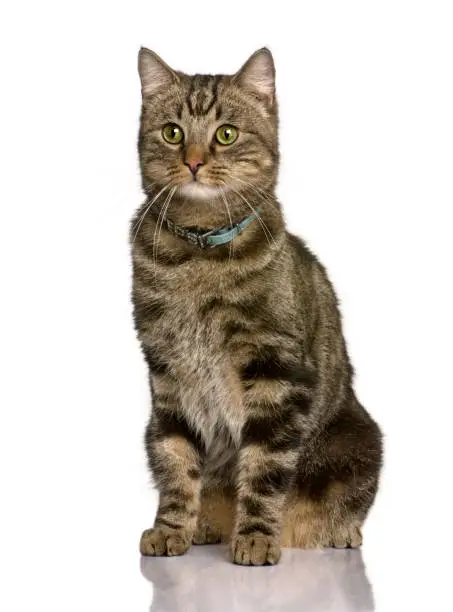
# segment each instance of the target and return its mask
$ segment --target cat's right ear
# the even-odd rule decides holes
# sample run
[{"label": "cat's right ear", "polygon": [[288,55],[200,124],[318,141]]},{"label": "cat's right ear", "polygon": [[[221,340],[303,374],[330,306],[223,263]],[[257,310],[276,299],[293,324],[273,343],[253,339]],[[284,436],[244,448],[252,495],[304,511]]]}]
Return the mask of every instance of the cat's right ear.
[{"label": "cat's right ear", "polygon": [[148,97],[153,95],[159,90],[169,86],[179,80],[177,74],[154,52],[142,47],[139,52],[138,61],[138,67],[141,83],[142,97]]}]

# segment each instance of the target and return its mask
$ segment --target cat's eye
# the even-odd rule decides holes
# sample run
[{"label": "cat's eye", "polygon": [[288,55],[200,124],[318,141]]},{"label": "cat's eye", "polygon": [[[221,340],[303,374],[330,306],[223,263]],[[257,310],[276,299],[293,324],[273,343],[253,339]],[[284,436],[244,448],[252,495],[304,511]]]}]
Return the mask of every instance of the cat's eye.
[{"label": "cat's eye", "polygon": [[182,142],[184,134],[181,128],[175,124],[172,123],[165,125],[162,131],[163,138],[170,144],[178,144]]},{"label": "cat's eye", "polygon": [[219,144],[224,145],[229,145],[236,141],[238,136],[238,130],[234,127],[230,125],[223,125],[217,129],[216,134],[216,139]]}]

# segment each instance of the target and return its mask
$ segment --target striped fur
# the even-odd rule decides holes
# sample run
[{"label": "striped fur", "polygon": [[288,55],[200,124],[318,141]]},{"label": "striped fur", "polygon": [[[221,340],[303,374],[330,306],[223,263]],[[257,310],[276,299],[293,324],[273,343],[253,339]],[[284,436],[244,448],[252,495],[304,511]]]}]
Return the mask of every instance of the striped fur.
[{"label": "striped fur", "polygon": [[[361,541],[360,529],[376,493],[381,462],[381,437],[378,427],[357,400],[352,389],[352,371],[343,337],[337,300],[324,268],[303,242],[286,231],[281,208],[274,195],[278,168],[277,111],[272,87],[274,75],[272,56],[262,49],[235,76],[189,76],[173,71],[152,53],[142,49],[140,63],[143,97],[139,147],[143,186],[148,198],[132,222],[133,298],[136,329],[149,370],[153,408],[145,439],[150,468],[161,499],[154,527],[143,534],[140,547],[143,555],[183,554],[192,542],[199,544],[229,540],[232,561],[252,566],[279,562],[281,545],[306,547],[357,546]],[[166,231],[156,211],[163,210],[176,224],[209,229],[248,216],[251,208],[260,207],[262,224],[255,222],[230,244],[203,251]],[[184,163],[185,150],[193,143],[200,147],[205,157],[192,191],[184,189],[193,179]],[[213,140],[217,127],[232,123],[241,135],[232,146],[222,147]],[[184,129],[185,141],[177,147],[164,142],[160,130],[169,121]]]}]

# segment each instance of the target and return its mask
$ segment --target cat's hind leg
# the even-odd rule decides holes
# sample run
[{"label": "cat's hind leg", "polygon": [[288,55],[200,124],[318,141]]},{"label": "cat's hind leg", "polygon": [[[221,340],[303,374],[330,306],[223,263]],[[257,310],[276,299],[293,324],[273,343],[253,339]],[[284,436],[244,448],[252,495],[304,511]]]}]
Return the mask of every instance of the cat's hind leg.
[{"label": "cat's hind leg", "polygon": [[302,456],[299,466],[297,486],[292,496],[288,499],[282,535],[282,545],[307,548],[317,548],[332,547],[339,548],[360,546],[362,541],[361,528],[376,495],[381,465],[382,449],[381,434],[378,427],[352,395],[349,403],[340,411],[322,433],[314,440],[305,457]]},{"label": "cat's hind leg", "polygon": [[285,512],[284,525],[282,532],[282,547],[310,548],[358,548],[362,543],[361,527],[363,519],[346,511],[341,499],[340,484],[334,484],[326,495],[325,499],[315,501],[304,495],[295,495],[290,498]]}]

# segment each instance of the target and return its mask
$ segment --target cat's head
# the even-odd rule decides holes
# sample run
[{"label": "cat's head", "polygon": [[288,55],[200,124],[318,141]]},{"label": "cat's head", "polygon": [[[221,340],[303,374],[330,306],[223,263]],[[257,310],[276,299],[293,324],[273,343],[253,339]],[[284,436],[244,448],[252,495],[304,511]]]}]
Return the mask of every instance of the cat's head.
[{"label": "cat's head", "polygon": [[262,191],[274,188],[278,169],[277,108],[275,97],[275,71],[271,53],[266,47],[254,53],[235,75],[200,75],[190,76],[173,70],[151,51],[141,48],[139,55],[139,72],[141,80],[143,102],[139,143],[139,149],[143,186],[147,193],[155,193],[164,188],[176,187],[178,194],[189,200],[211,200],[221,193],[234,193],[254,190]]}]

